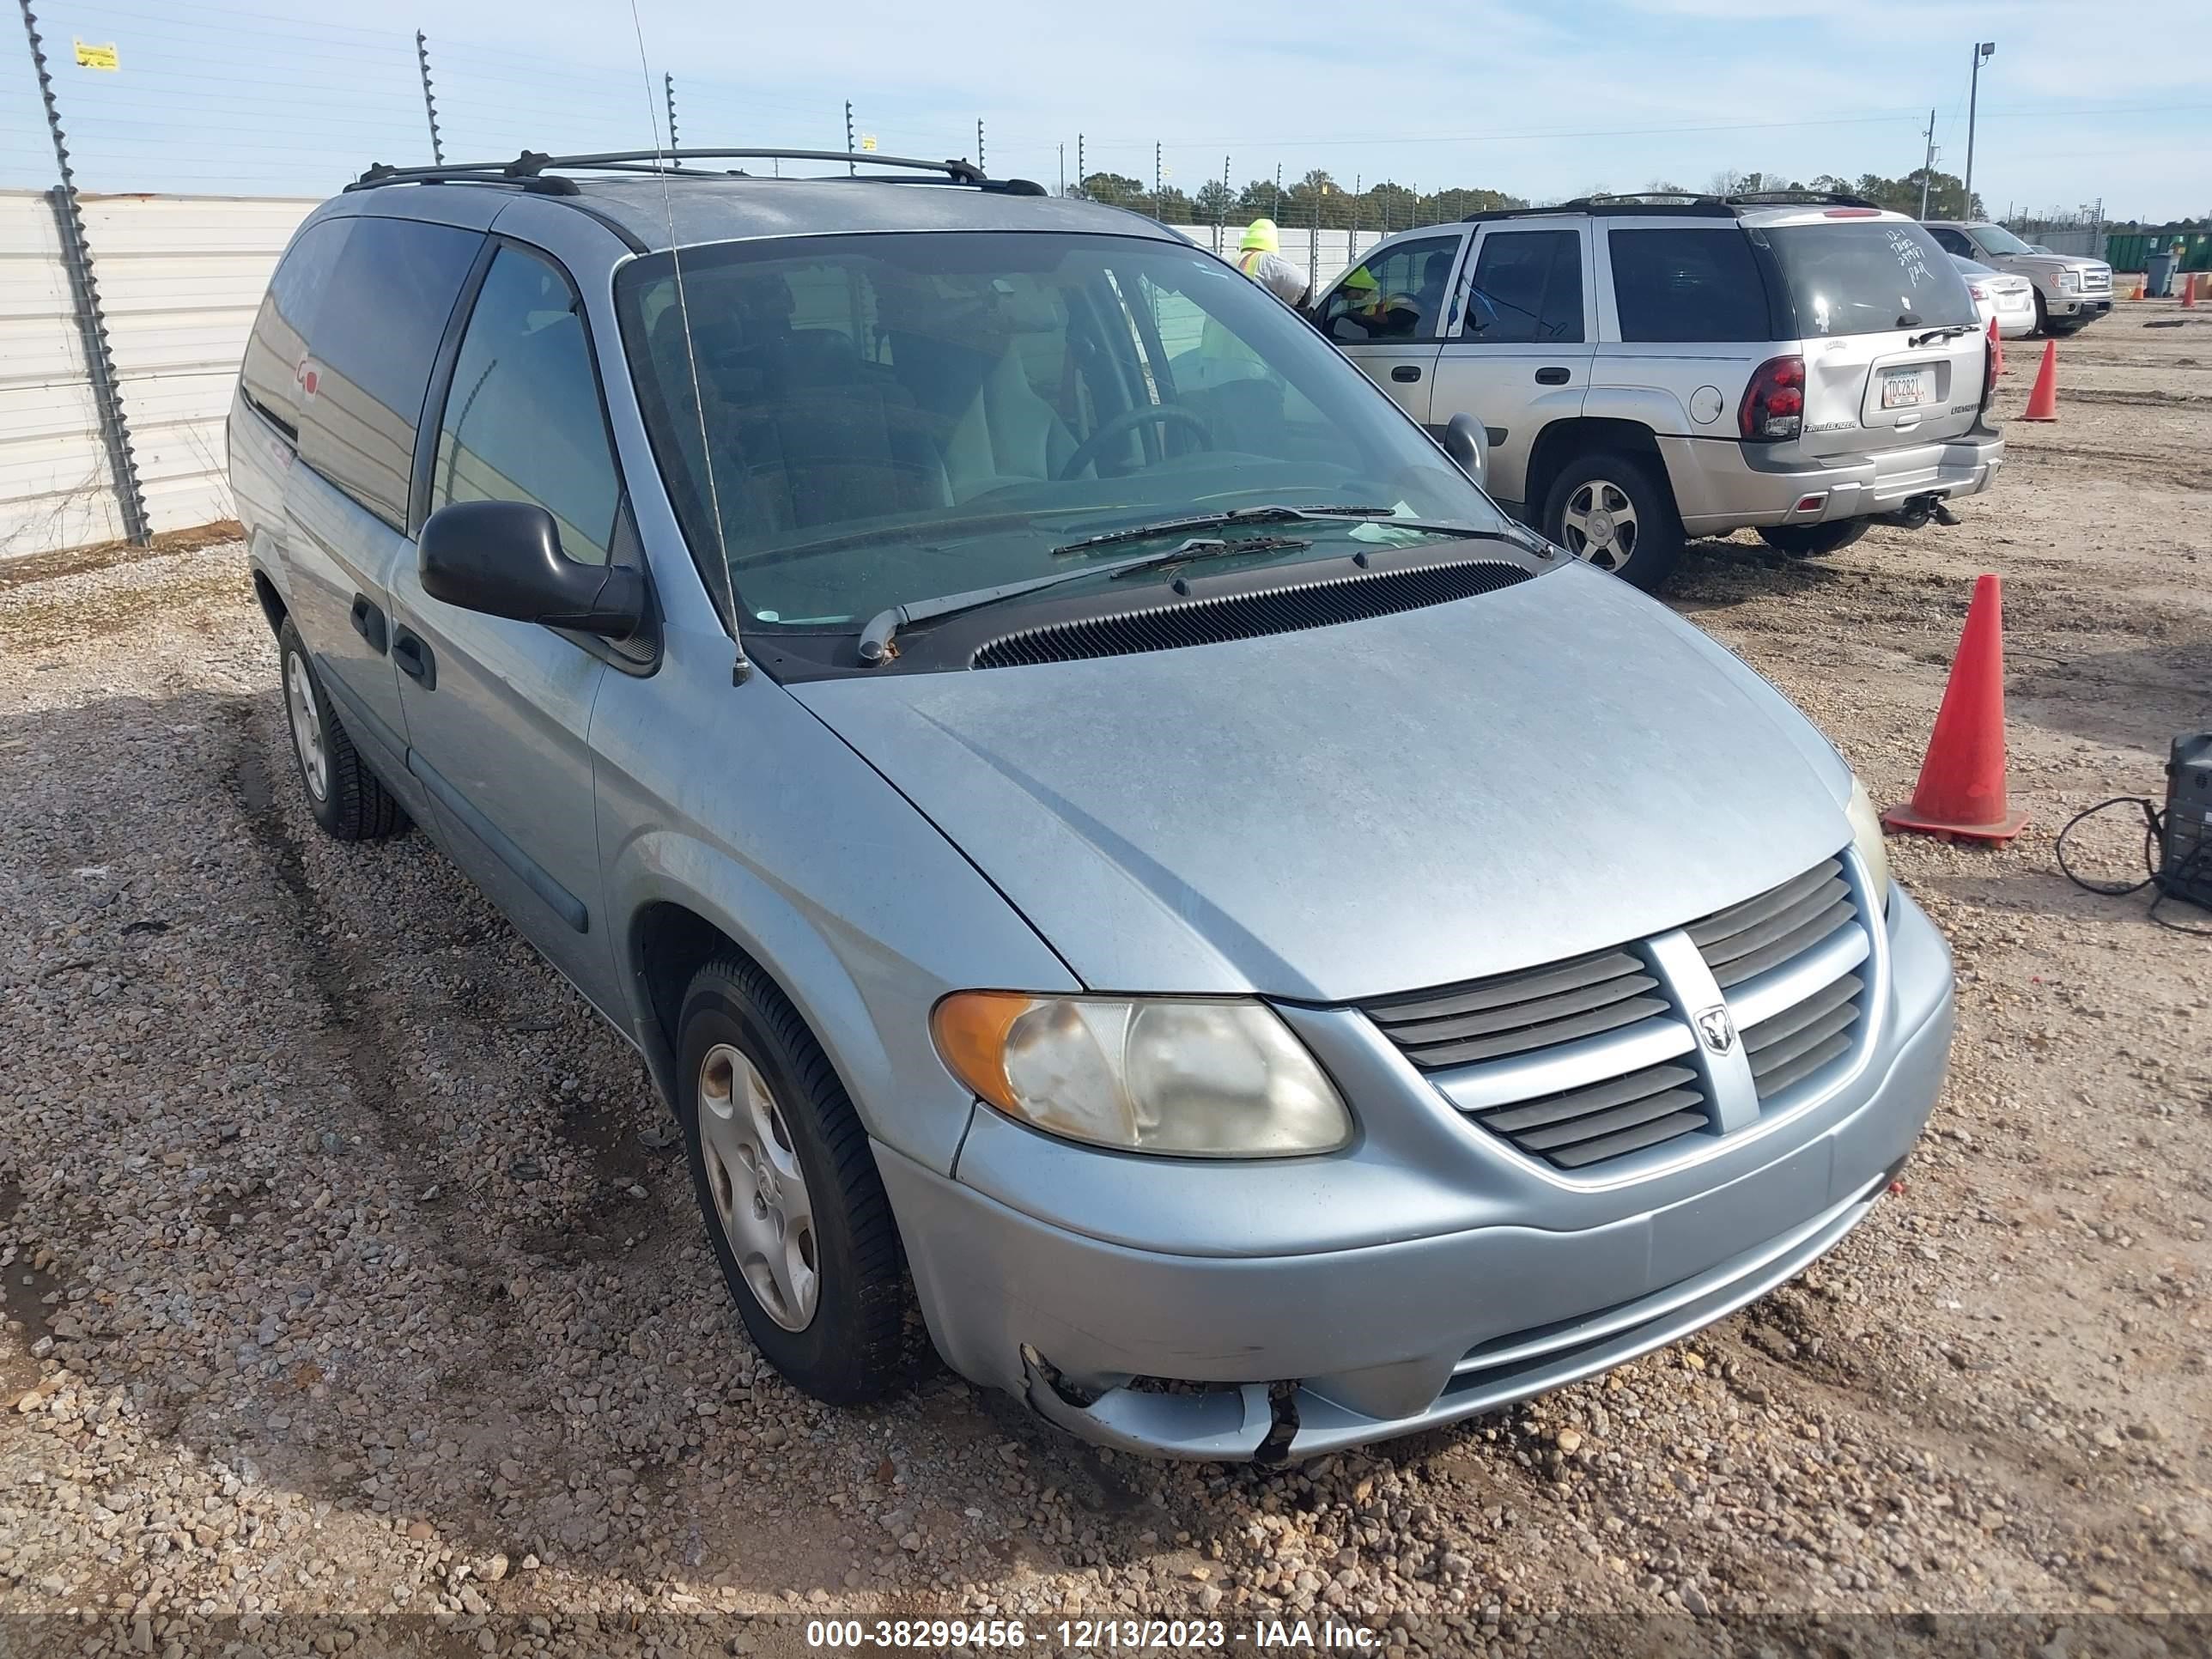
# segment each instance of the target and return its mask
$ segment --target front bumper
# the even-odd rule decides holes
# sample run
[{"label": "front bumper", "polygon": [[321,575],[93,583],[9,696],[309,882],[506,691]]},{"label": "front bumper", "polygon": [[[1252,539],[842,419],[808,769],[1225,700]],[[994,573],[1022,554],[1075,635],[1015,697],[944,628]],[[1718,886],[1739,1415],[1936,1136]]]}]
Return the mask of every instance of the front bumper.
[{"label": "front bumper", "polygon": [[1676,436],[1658,438],[1685,530],[1692,535],[1714,534],[1743,527],[1814,524],[1863,517],[1898,508],[1910,500],[1931,495],[1957,499],[1989,489],[2003,463],[2004,440],[1994,428],[1979,426],[1954,439],[1819,460],[1782,460],[1764,447],[1724,440]]},{"label": "front bumper", "polygon": [[2112,300],[2109,293],[2087,295],[2062,293],[2055,295],[2046,291],[2045,296],[2045,311],[2051,317],[2081,320],[2094,320],[2108,313],[2112,308]]},{"label": "front bumper", "polygon": [[[1669,1183],[1631,1182],[1579,1196],[1607,1206],[1604,1223],[1575,1227],[1553,1199],[1501,1212],[1495,1224],[1342,1249],[1261,1255],[1172,1253],[1075,1231],[878,1148],[931,1333],[948,1363],[974,1381],[1019,1395],[1045,1418],[1092,1442],[1157,1455],[1216,1461],[1305,1456],[1449,1423],[1609,1369],[1722,1317],[1802,1270],[1862,1219],[1917,1138],[1941,1085],[1953,1030],[1948,961],[1931,926],[1900,893],[1890,924],[1889,1013],[1878,1051],[1850,1085],[1776,1133]],[[1049,1155],[1072,1182],[1099,1155],[1053,1146]],[[1044,1139],[981,1115],[970,1145],[984,1134]],[[1407,1212],[1421,1207],[1418,1173],[1407,1170]],[[1452,1131],[1480,1139],[1484,1132],[1454,1118]]]}]

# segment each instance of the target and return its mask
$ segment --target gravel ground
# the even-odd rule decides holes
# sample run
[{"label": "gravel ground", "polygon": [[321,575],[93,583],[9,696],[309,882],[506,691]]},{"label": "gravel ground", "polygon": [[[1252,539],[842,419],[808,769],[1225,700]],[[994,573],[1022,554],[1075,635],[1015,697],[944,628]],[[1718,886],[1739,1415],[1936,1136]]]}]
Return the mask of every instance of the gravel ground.
[{"label": "gravel ground", "polygon": [[[1747,537],[1696,548],[1674,602],[1783,686],[1844,746],[1880,801],[1908,793],[1976,571],[2006,576],[2013,784],[2033,827],[2002,850],[1893,842],[1895,867],[1952,939],[1961,975],[1960,1030],[1950,1084],[1903,1190],[1811,1273],[1694,1340],[1500,1416],[1291,1471],[1164,1467],[1085,1449],[939,1371],[881,1409],[819,1408],[759,1364],[731,1312],[644,1072],[422,836],[344,848],[313,831],[291,770],[270,641],[234,546],[0,574],[0,991],[8,1006],[0,1124],[0,1648],[22,1652],[802,1652],[805,1617],[1333,1617],[1434,1651],[2113,1652],[2199,1651],[2212,1601],[2207,1269],[2212,1269],[2212,944],[2150,925],[2144,899],[2091,896],[2054,873],[2052,833],[2075,809],[2116,793],[2156,793],[2167,738],[2212,724],[2212,322],[2151,302],[2064,344],[2060,422],[2011,426],[2008,472],[1955,529],[1875,533],[1831,561],[1782,562]],[[2035,354],[2017,345],[2000,406],[2022,404]],[[2118,830],[2084,850],[2123,870],[2137,850]]]}]

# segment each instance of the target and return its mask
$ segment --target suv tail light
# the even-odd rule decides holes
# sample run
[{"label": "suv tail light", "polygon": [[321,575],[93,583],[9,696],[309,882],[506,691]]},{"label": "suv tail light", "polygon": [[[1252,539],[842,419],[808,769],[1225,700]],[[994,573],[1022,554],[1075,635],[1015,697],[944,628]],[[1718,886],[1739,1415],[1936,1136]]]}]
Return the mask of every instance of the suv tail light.
[{"label": "suv tail light", "polygon": [[1738,424],[1742,439],[1752,441],[1782,441],[1797,439],[1802,430],[1805,370],[1802,356],[1792,355],[1769,359],[1754,372],[1743,394],[1738,410]]}]

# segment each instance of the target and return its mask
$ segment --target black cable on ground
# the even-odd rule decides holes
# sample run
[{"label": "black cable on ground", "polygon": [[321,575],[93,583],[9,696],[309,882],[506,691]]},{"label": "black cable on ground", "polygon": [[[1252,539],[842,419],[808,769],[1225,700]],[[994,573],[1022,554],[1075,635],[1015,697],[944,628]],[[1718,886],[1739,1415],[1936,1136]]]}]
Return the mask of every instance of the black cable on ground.
[{"label": "black cable on ground", "polygon": [[[2205,843],[2177,869],[2167,872],[2159,866],[2158,848],[2163,831],[2163,816],[2150,797],[2113,797],[2076,813],[2059,832],[2054,849],[2061,872],[2083,890],[2103,896],[2124,896],[2153,886],[2158,890],[2148,913],[2149,919],[2161,927],[2186,934],[2212,937],[2212,927],[2197,927],[2167,920],[2158,913],[2170,897],[2212,911],[2185,890],[2200,880],[2212,880],[2212,842]],[[2097,881],[2082,877],[2067,861],[2066,838],[2087,820],[2115,806],[2133,805],[2141,810],[2145,823],[2143,857],[2147,874],[2141,879],[2130,882]]]}]

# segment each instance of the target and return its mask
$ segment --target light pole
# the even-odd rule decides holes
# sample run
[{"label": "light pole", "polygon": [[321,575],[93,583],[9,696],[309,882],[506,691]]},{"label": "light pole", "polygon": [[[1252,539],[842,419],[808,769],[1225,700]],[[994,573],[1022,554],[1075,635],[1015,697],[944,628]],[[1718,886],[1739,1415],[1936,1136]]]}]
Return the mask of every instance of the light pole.
[{"label": "light pole", "polygon": [[1963,191],[1962,217],[1970,220],[1973,218],[1972,186],[1973,168],[1975,125],[1979,69],[1985,61],[1994,55],[1996,42],[1977,42],[1974,48],[1970,89],[1969,122]]}]

